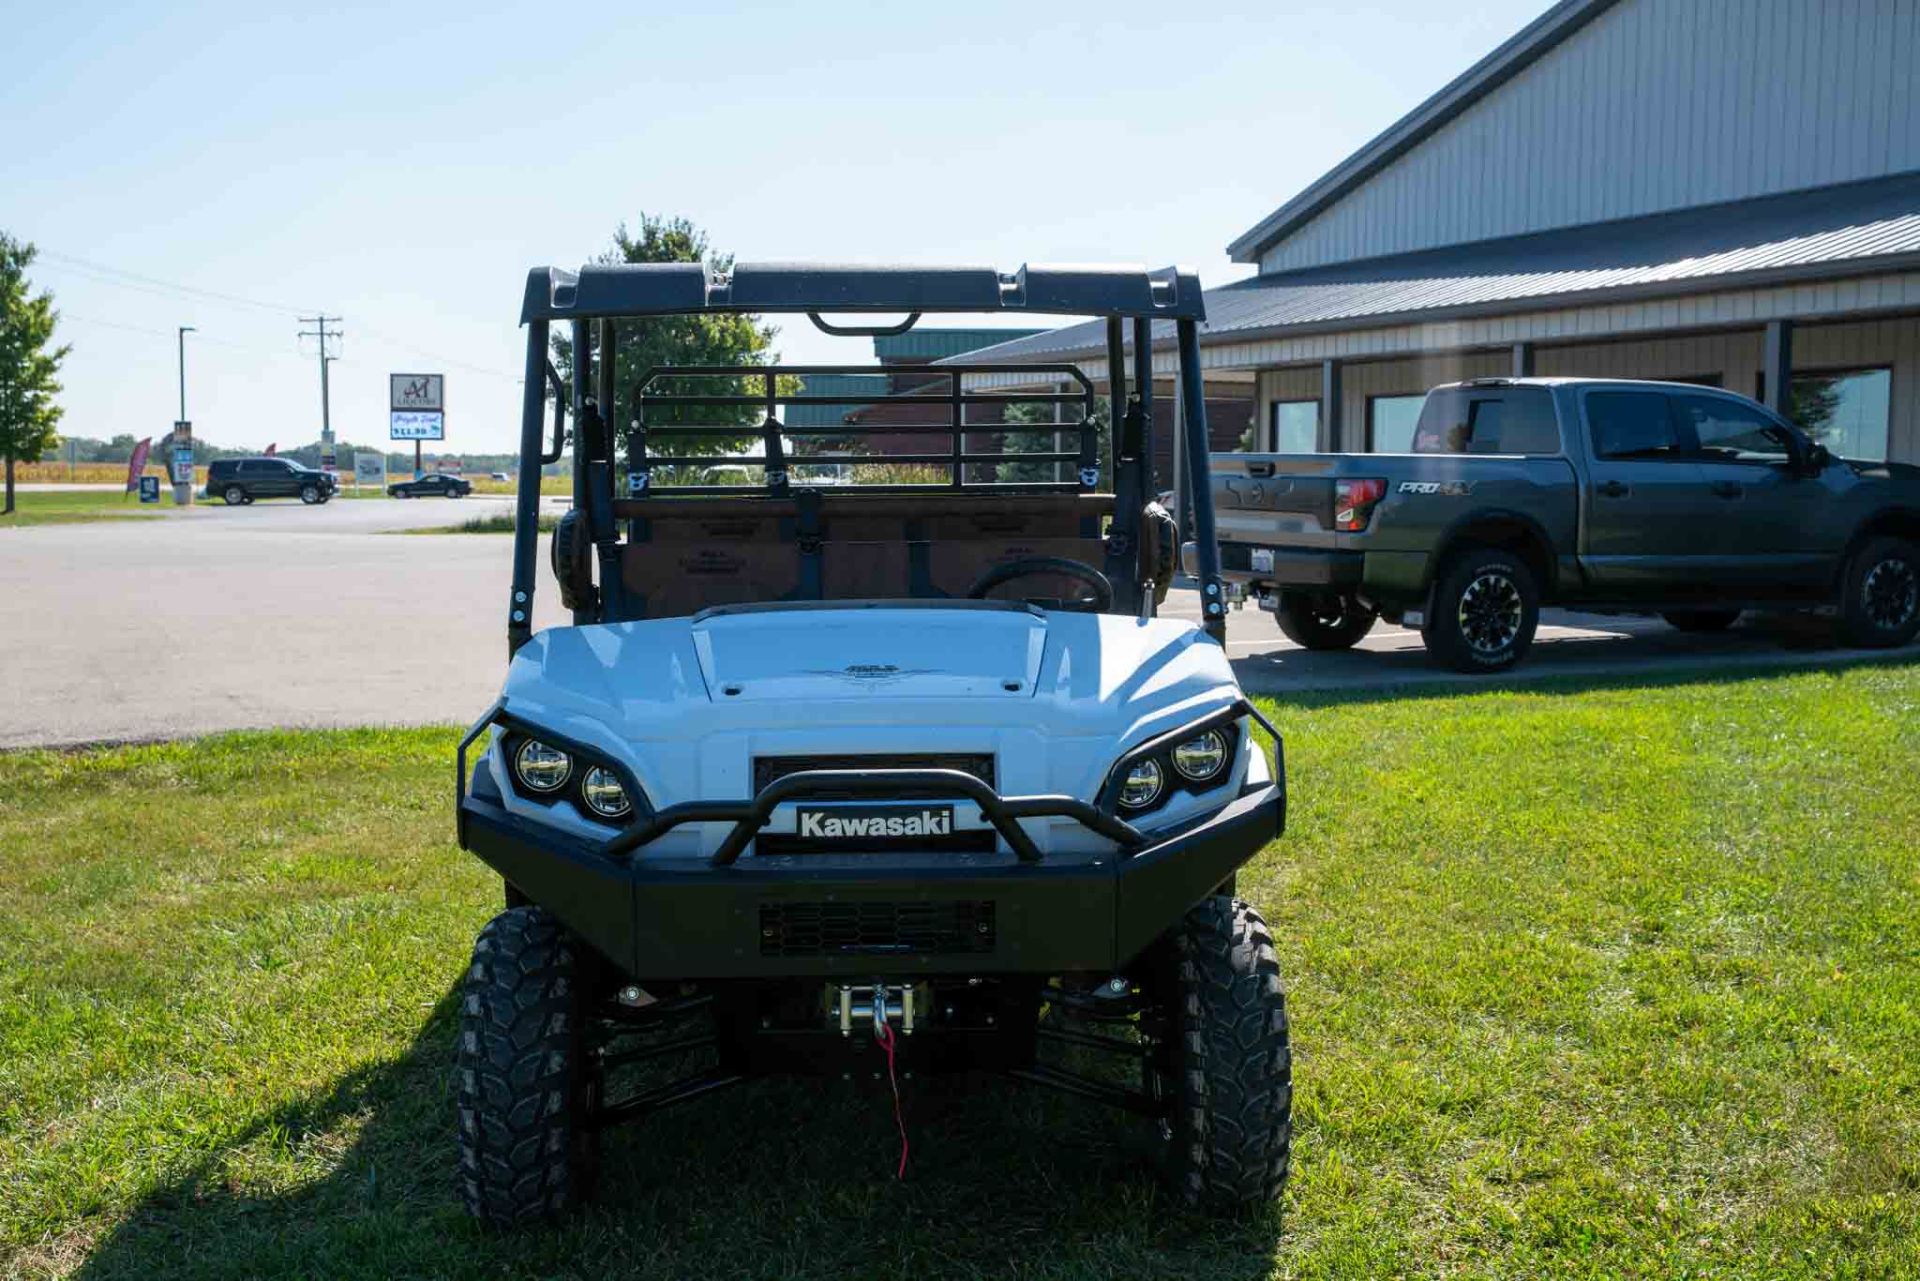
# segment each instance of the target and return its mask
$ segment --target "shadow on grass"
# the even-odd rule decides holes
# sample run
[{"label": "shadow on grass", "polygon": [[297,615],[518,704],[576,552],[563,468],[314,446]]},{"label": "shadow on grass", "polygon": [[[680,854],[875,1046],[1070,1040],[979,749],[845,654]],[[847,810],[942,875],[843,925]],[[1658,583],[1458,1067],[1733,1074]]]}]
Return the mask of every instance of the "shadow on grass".
[{"label": "shadow on grass", "polygon": [[[1499,692],[1559,696],[1610,690],[1633,691],[1696,685],[1732,685],[1791,676],[1837,675],[1856,668],[1920,666],[1920,650],[1910,647],[1885,652],[1833,651],[1821,646],[1826,661],[1814,662],[1787,653],[1746,650],[1726,654],[1718,664],[1710,654],[1681,665],[1655,662],[1641,667],[1624,656],[1606,668],[1559,672],[1548,666],[1522,668],[1521,673],[1501,676],[1433,676],[1423,654],[1412,664],[1392,662],[1378,664],[1377,683],[1297,689],[1278,688],[1251,667],[1256,660],[1235,660],[1243,684],[1255,698],[1288,706],[1312,708],[1418,699],[1454,699]],[[1386,656],[1358,651],[1341,657],[1360,665]],[[1617,645],[1624,642],[1606,641],[1556,643],[1561,644]]]},{"label": "shadow on grass", "polygon": [[[1154,1184],[1140,1124],[1099,1107],[994,1080],[937,1088],[906,1082],[912,1163],[906,1183],[892,1179],[899,1149],[889,1095],[839,1081],[772,1081],[750,1084],[608,1135],[600,1196],[562,1227],[513,1235],[486,1234],[468,1222],[456,1199],[451,1070],[455,1002],[444,996],[405,1056],[342,1077],[332,1088],[258,1119],[195,1168],[152,1193],[95,1245],[80,1275],[88,1278],[475,1275],[706,1277],[1116,1277],[1251,1278],[1267,1276],[1280,1230],[1279,1213],[1248,1223],[1219,1223],[1178,1212]],[[270,1176],[229,1177],[236,1155],[254,1171],[280,1168],[265,1153],[289,1153],[330,1171],[317,1180],[263,1193]]]}]

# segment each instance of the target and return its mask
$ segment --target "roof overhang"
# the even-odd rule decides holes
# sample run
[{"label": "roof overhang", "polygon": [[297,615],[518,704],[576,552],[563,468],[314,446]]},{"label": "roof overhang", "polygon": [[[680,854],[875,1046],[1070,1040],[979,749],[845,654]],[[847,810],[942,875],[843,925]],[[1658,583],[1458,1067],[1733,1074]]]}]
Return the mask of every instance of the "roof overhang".
[{"label": "roof overhang", "polygon": [[[1615,304],[1676,299],[1735,290],[1851,278],[1920,269],[1920,252],[1830,263],[1814,263],[1645,284],[1534,295],[1413,310],[1236,328],[1212,333],[1202,330],[1198,338],[1203,347],[1236,345],[1278,338],[1292,338],[1390,328],[1404,328],[1550,309],[1563,310],[1599,304]],[[1092,358],[1105,359],[1104,343],[1083,341],[1038,352],[1001,352],[989,347],[968,357],[985,362],[1061,362]],[[1172,350],[1177,342],[1173,333],[1156,330],[1151,343],[1153,351]]]},{"label": "roof overhang", "polygon": [[[1920,261],[1920,172],[1416,253],[1258,277],[1209,291],[1209,320],[1199,334],[1204,345],[1421,324],[1539,310],[1686,297],[1725,290],[1855,277],[1910,269]],[[1078,325],[982,351],[978,358],[997,361],[1075,358],[1100,352],[1104,337],[1097,326]]]}]

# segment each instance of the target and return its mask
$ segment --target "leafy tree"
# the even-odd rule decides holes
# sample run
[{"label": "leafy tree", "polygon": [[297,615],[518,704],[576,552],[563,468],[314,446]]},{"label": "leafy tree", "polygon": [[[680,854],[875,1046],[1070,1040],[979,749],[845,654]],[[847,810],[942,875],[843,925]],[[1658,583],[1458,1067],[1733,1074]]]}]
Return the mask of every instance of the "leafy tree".
[{"label": "leafy tree", "polygon": [[[1043,402],[1017,402],[1006,406],[1003,417],[1006,422],[1020,424],[1049,424],[1057,421],[1065,425],[1057,433],[1009,432],[1004,435],[1001,452],[1012,454],[1035,454],[1074,451],[1079,443],[1077,432],[1082,408],[1076,404],[1055,405]],[[1020,462],[1000,462],[995,476],[1000,483],[1055,482],[1073,478],[1076,470],[1072,463]],[[1111,433],[1107,430],[1105,413],[1097,410],[1092,419],[1096,435],[1097,461],[1104,485],[1111,486]]]},{"label": "leafy tree", "polygon": [[[616,428],[623,429],[631,414],[631,394],[635,380],[646,370],[669,365],[764,365],[778,360],[772,345],[778,330],[749,314],[720,313],[621,321],[619,325],[615,364],[617,393]],[[731,270],[733,257],[712,251],[706,234],[686,218],[642,214],[637,234],[622,223],[615,233],[613,248],[593,261],[602,264],[680,263],[703,262],[712,273]],[[676,422],[757,427],[766,417],[758,406],[652,409],[648,416],[650,454],[718,455],[748,451],[756,439],[749,429],[737,435],[674,433],[660,430]],[[693,395],[759,395],[763,389],[759,379],[682,378],[665,385],[656,381],[650,391]],[[554,362],[564,378],[571,379],[573,353],[570,333],[557,333],[553,339]],[[782,379],[781,395],[795,391]]]},{"label": "leafy tree", "polygon": [[55,377],[69,346],[51,347],[57,317],[50,292],[31,296],[25,273],[36,255],[34,247],[0,232],[0,452],[5,464],[4,507],[0,507],[0,515],[15,510],[15,467],[17,459],[36,460],[58,441],[56,427],[63,410],[53,400],[61,388]]}]

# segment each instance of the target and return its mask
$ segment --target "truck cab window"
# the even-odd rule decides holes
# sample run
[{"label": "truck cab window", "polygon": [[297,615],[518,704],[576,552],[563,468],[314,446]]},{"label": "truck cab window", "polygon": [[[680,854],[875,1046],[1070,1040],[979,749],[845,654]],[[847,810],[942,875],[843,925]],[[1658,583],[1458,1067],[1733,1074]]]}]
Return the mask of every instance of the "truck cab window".
[{"label": "truck cab window", "polygon": [[1709,461],[1778,464],[1789,462],[1795,453],[1786,431],[1764,415],[1735,401],[1715,397],[1680,396],[1675,398],[1675,405],[1682,422],[1690,427],[1697,440],[1699,456]]},{"label": "truck cab window", "polygon": [[1469,389],[1436,391],[1428,396],[1416,428],[1412,452],[1420,454],[1554,454],[1559,452],[1558,430],[1550,392],[1540,388],[1516,387],[1490,392]]},{"label": "truck cab window", "polygon": [[1595,391],[1585,396],[1585,408],[1596,457],[1617,459],[1681,459],[1688,456],[1682,446],[1669,408],[1668,397],[1661,393]]}]

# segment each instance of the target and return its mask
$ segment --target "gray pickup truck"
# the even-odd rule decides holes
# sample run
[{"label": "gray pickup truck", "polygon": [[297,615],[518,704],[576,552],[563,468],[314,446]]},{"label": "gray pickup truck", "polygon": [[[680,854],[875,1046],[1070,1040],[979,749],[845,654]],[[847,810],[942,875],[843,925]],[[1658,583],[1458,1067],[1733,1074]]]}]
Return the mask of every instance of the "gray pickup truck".
[{"label": "gray pickup truck", "polygon": [[1847,643],[1871,648],[1906,645],[1920,629],[1920,467],[1840,459],[1752,400],[1710,388],[1659,382],[1529,378],[1478,380],[1437,387],[1425,399],[1411,454],[1214,455],[1211,468],[1223,570],[1272,611],[1287,636],[1310,649],[1350,648],[1380,619],[1420,628],[1427,650],[1440,663],[1468,672],[1504,671],[1525,656],[1543,603],[1602,613],[1658,614],[1683,631],[1719,631],[1747,610],[1812,611],[1834,616]]}]

